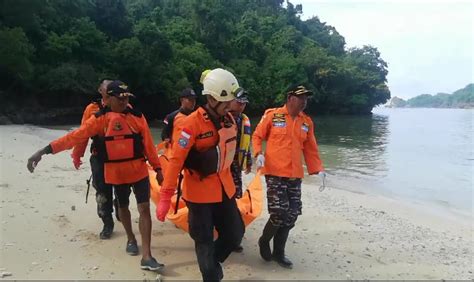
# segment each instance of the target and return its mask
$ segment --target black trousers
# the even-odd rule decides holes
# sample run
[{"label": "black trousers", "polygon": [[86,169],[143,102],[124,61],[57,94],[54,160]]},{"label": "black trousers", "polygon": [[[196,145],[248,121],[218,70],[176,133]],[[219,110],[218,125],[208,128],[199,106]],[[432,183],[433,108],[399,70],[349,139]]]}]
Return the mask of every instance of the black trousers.
[{"label": "black trousers", "polygon": [[113,189],[112,185],[105,183],[104,170],[104,162],[94,155],[91,155],[90,160],[91,167],[92,173],[92,180],[93,186],[96,191],[97,213],[99,217],[103,219],[107,218],[112,217],[113,207]]},{"label": "black trousers", "polygon": [[[187,202],[187,206],[189,210],[189,215],[188,219],[190,235],[194,241],[196,254],[200,270],[204,281],[215,281],[223,278],[222,268],[218,262],[224,262],[233,250],[240,245],[244,232],[245,228],[236,203],[235,198],[228,199],[223,192],[225,199],[219,203],[195,203]],[[218,239],[214,241],[214,227],[218,234]]]}]

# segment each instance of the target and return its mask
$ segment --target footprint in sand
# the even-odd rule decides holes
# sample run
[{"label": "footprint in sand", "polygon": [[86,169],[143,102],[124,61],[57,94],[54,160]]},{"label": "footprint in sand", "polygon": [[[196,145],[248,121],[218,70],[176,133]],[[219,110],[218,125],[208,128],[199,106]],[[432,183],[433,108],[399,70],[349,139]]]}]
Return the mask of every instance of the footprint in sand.
[{"label": "footprint in sand", "polygon": [[160,257],[161,256],[168,256],[171,252],[168,250],[159,250]]},{"label": "footprint in sand", "polygon": [[88,230],[81,229],[77,229],[79,230],[76,230],[76,234],[74,235],[74,239],[86,242],[88,243],[82,246],[88,246],[90,242],[98,242],[100,241],[98,235],[95,233]]},{"label": "footprint in sand", "polygon": [[75,169],[70,167],[65,167],[54,165],[50,168],[55,169],[62,171],[75,171]]},{"label": "footprint in sand", "polygon": [[64,215],[58,215],[60,216],[56,216],[53,218],[51,219],[58,223],[60,227],[65,227],[69,225],[70,223],[69,219]]}]

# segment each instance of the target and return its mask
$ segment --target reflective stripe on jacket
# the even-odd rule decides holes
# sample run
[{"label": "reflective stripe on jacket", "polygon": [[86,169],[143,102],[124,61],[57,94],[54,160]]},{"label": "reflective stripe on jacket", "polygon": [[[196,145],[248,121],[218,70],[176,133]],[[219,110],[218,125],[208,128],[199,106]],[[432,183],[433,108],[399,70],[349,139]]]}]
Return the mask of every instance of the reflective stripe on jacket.
[{"label": "reflective stripe on jacket", "polygon": [[251,127],[250,120],[246,115],[242,113],[242,123],[240,127],[239,134],[240,132],[240,141],[237,153],[238,163],[241,170],[246,170],[248,166],[251,162],[250,146],[251,136]]}]

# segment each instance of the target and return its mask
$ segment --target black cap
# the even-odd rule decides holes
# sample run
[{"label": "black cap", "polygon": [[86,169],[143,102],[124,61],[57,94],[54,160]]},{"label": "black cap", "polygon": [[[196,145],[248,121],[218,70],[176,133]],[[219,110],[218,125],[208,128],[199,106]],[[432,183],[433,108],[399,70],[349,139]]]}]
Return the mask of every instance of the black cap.
[{"label": "black cap", "polygon": [[299,96],[302,95],[307,95],[309,96],[313,94],[313,92],[312,91],[305,88],[304,86],[300,85],[298,86],[293,88],[286,94],[291,95]]},{"label": "black cap", "polygon": [[128,86],[123,82],[118,80],[114,80],[107,85],[107,94],[111,96],[120,97],[118,98],[127,97],[136,97],[131,93],[130,92]]},{"label": "black cap", "polygon": [[242,94],[238,97],[236,97],[236,100],[240,103],[249,103],[248,94],[248,93],[245,89]]},{"label": "black cap", "polygon": [[192,88],[186,88],[180,93],[179,97],[182,98],[196,98],[197,96],[195,92]]}]

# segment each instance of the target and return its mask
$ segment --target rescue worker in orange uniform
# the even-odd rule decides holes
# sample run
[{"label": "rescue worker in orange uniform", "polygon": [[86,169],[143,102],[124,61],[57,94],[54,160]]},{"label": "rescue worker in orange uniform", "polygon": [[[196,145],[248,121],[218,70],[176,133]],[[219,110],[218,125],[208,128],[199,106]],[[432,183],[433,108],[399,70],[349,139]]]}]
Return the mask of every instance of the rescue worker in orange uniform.
[{"label": "rescue worker in orange uniform", "polygon": [[[302,214],[301,185],[304,174],[302,160],[303,154],[309,175],[319,174],[323,179],[326,175],[319,154],[314,131],[314,126],[310,117],[303,113],[307,103],[308,96],[313,94],[303,86],[299,86],[287,92],[287,102],[283,107],[266,110],[255,130],[252,140],[254,154],[257,158],[256,164],[257,168],[263,167],[267,186],[267,200],[270,217],[264,228],[263,233],[258,242],[261,257],[267,261],[275,260],[281,267],[292,268],[293,264],[285,255],[285,247],[290,230],[294,227],[298,216]],[[266,141],[266,149],[263,153],[262,141]],[[273,253],[270,247],[270,241],[273,237]]]},{"label": "rescue worker in orange uniform", "polygon": [[146,159],[157,173],[157,179],[160,184],[163,180],[160,165],[148,124],[143,114],[129,107],[129,97],[134,97],[123,82],[117,80],[109,83],[107,87],[108,102],[109,106],[96,113],[77,129],[53,141],[49,145],[33,154],[28,160],[27,168],[32,173],[44,154],[54,154],[69,149],[84,142],[89,138],[98,135],[104,135],[101,148],[96,149],[104,160],[105,182],[114,186],[115,195],[118,201],[120,218],[127,235],[126,252],[131,255],[137,255],[139,251],[136,239],[132,229],[130,212],[128,208],[129,202],[130,188],[132,187],[137,202],[139,214],[139,225],[142,241],[142,253],[141,268],[154,271],[160,269],[164,265],[159,263],[152,256],[150,248],[151,234],[151,220],[149,203],[150,193]]},{"label": "rescue worker in orange uniform", "polygon": [[[100,140],[100,136],[93,136],[90,150],[91,154],[90,158],[90,162],[92,174],[92,184],[96,191],[97,214],[103,220],[103,228],[99,235],[100,239],[108,239],[111,237],[114,227],[114,221],[112,216],[113,208],[113,189],[112,185],[105,183],[104,174],[104,162],[100,157],[97,151],[98,143]],[[92,116],[104,108],[107,104],[108,96],[106,92],[107,85],[112,81],[110,80],[103,80],[98,88],[101,98],[90,103],[85,109],[82,117],[81,124],[83,124]],[[75,146],[74,147],[71,156],[73,160],[74,168],[79,169],[82,164],[81,158],[83,157],[88,144],[88,139],[84,142]],[[118,218],[118,207],[116,207],[116,214]]]},{"label": "rescue worker in orange uniform", "polygon": [[[189,233],[195,244],[195,250],[200,270],[204,281],[214,281],[223,279],[223,272],[221,264],[240,243],[244,232],[244,225],[237,207],[235,197],[236,191],[231,172],[230,167],[235,155],[237,130],[235,122],[229,112],[231,101],[242,93],[237,80],[233,74],[226,70],[218,68],[203,73],[201,80],[203,84],[203,95],[206,95],[207,103],[192,113],[183,120],[181,127],[175,131],[168,167],[165,172],[157,213],[158,219],[163,221],[170,208],[170,200],[175,192],[179,173],[184,168],[182,186],[182,196],[189,210]],[[217,231],[218,239],[214,241],[213,233],[214,227]]]},{"label": "rescue worker in orange uniform", "polygon": [[192,88],[185,88],[180,94],[179,98],[180,102],[180,108],[167,115],[163,121],[164,125],[161,135],[162,140],[169,143],[172,143],[171,139],[173,135],[173,129],[180,127],[180,122],[187,116],[194,111],[196,104],[196,100],[197,96],[195,92]]},{"label": "rescue worker in orange uniform", "polygon": [[[231,103],[230,112],[236,122],[237,128],[237,147],[235,156],[231,167],[231,171],[236,189],[236,198],[239,199],[242,197],[243,191],[242,170],[246,174],[250,173],[252,164],[252,159],[250,147],[251,133],[251,127],[250,120],[247,115],[243,113],[249,101],[248,94],[245,90],[241,97],[234,99]],[[242,245],[239,245],[234,251],[239,253],[243,251]]]}]

